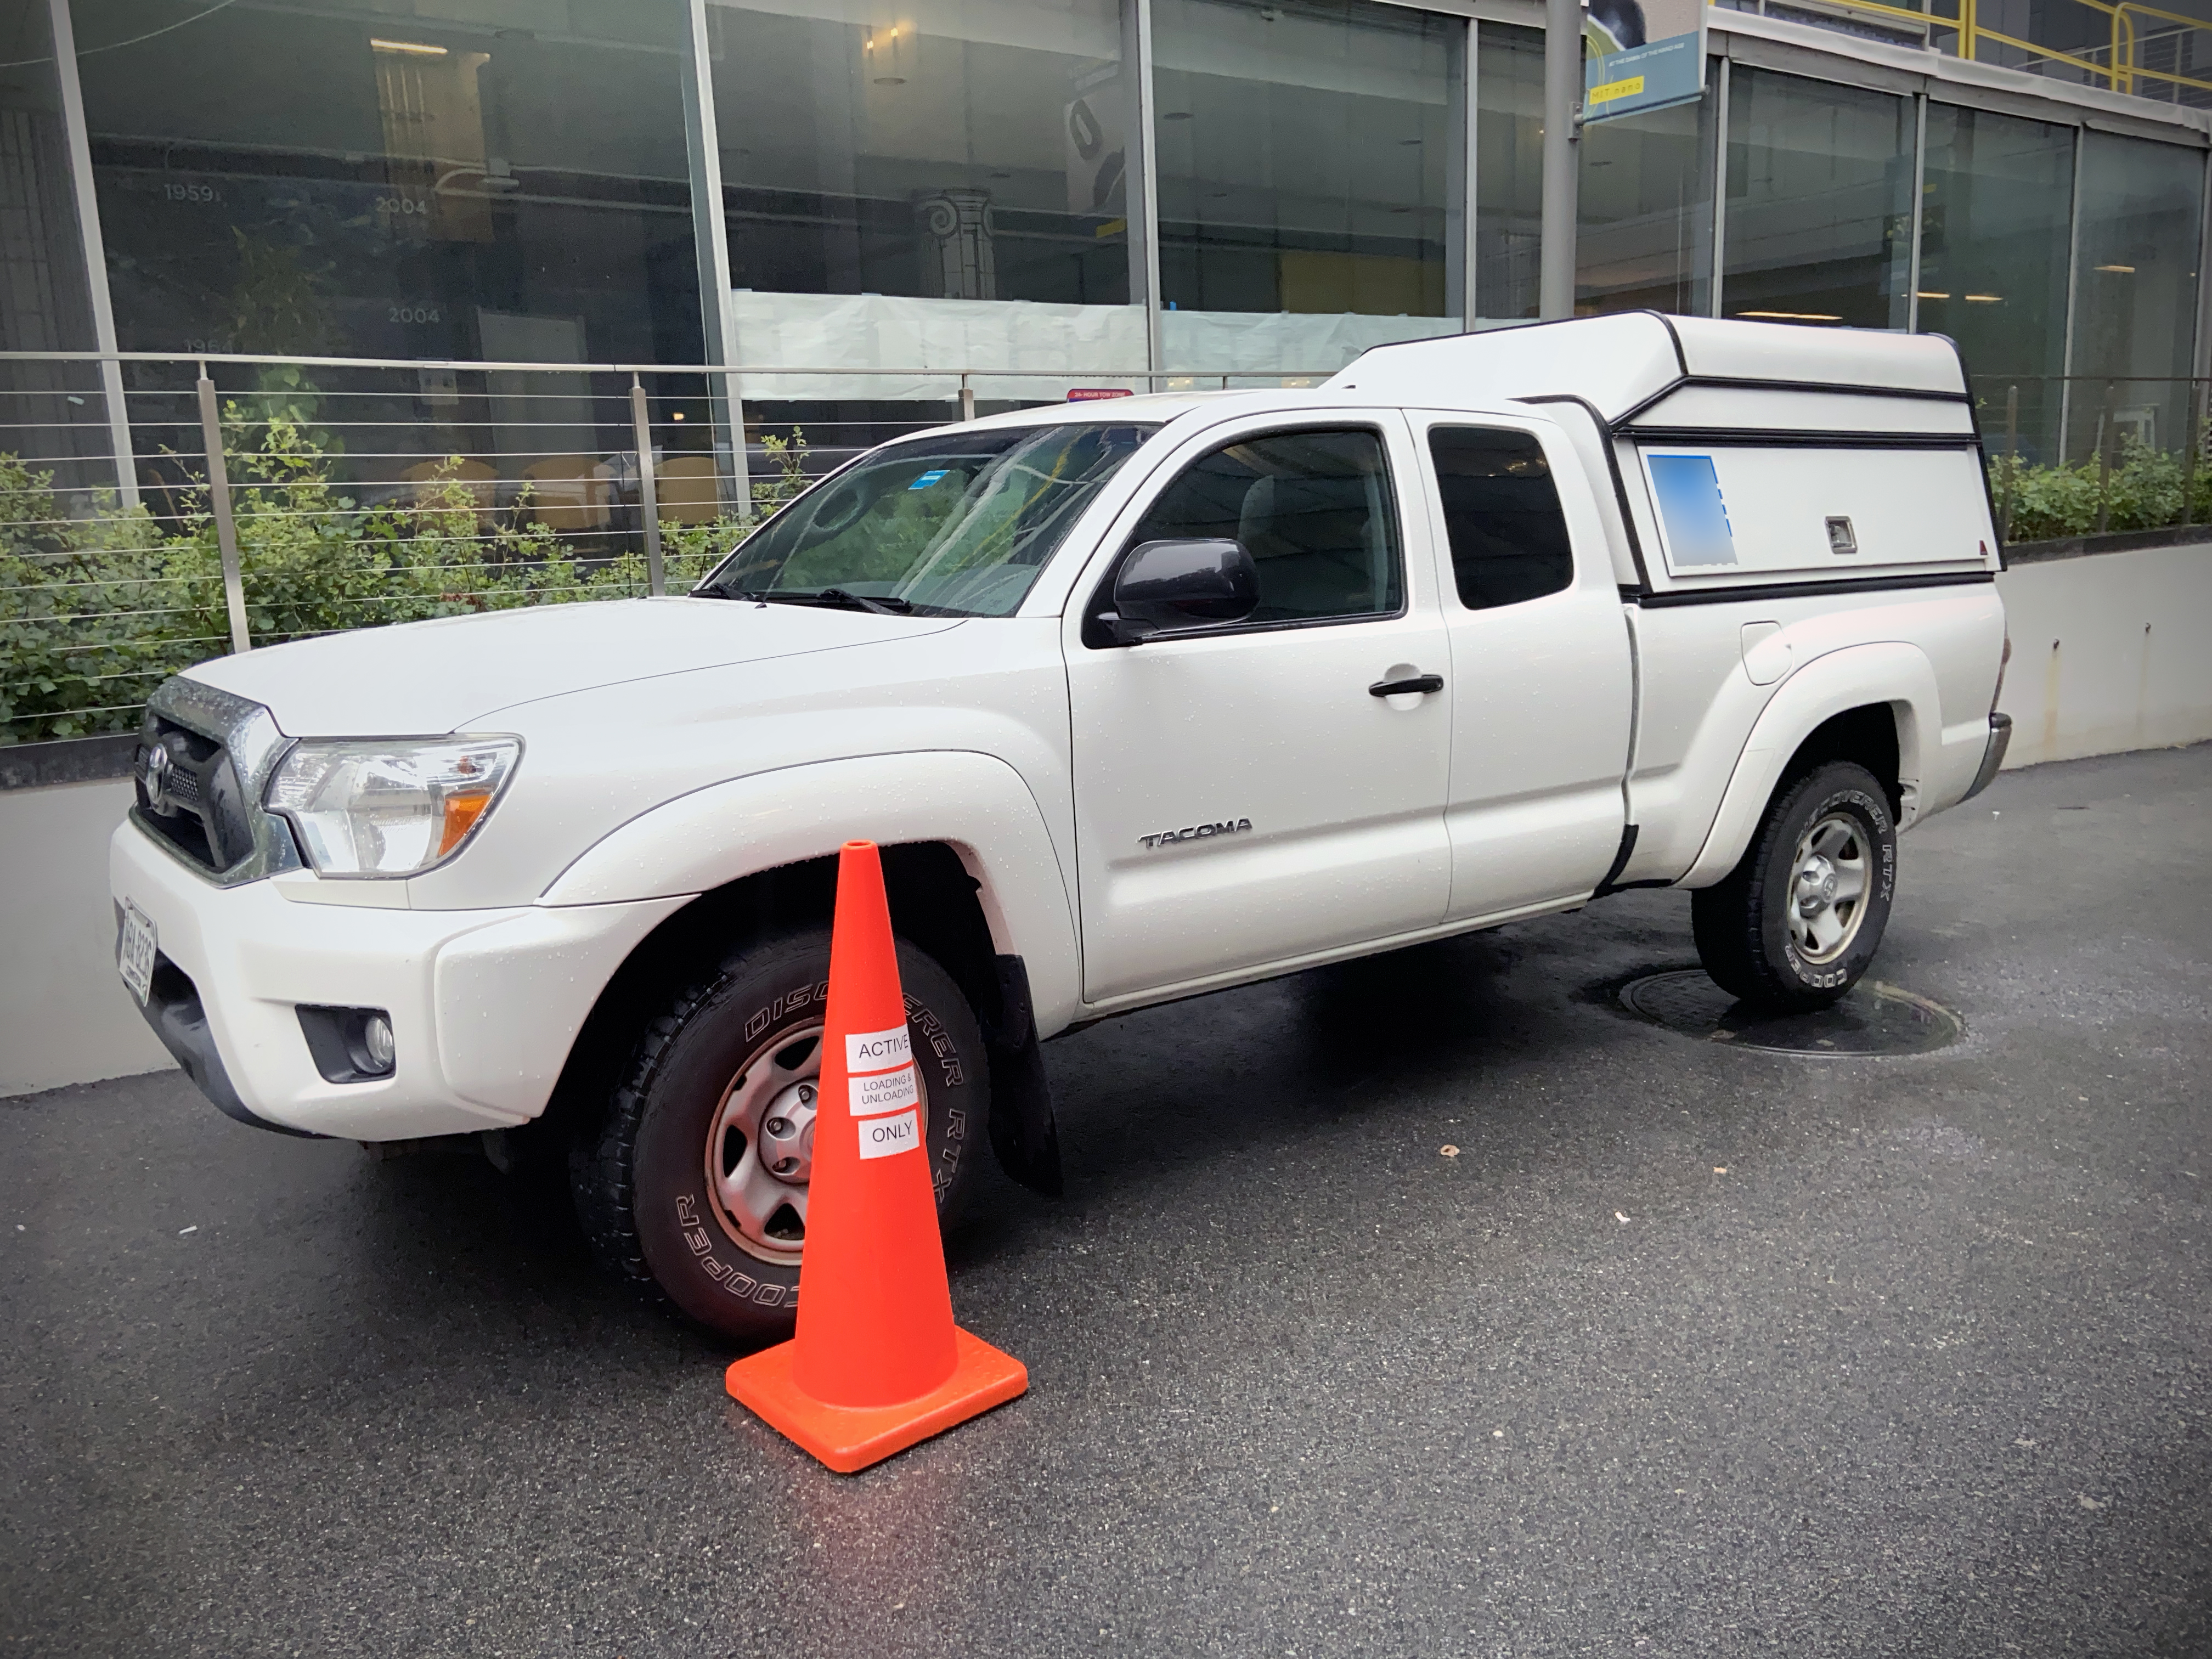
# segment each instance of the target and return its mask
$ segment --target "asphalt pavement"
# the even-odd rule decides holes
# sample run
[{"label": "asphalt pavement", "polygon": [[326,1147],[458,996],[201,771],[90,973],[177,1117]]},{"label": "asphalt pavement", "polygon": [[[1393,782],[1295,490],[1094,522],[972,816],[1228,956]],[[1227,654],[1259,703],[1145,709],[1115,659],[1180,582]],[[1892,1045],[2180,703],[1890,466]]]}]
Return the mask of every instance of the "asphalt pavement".
[{"label": "asphalt pavement", "polygon": [[1568,915],[1146,1012],[1049,1044],[1070,1194],[1040,1200],[994,1177],[950,1248],[963,1322],[1029,1364],[1028,1396],[855,1479],[829,1475],[725,1398],[721,1350],[599,1279],[570,1226],[471,1154],[388,1158],[234,1126],[169,1073],[0,1102],[0,1645],[52,1655],[1421,1655],[2212,1654],[2212,1273],[2209,1268],[2212,746],[2033,769],[1905,838],[1897,908],[1875,974],[1960,1014],[1964,1039],[1934,1054],[1844,1060],[1775,1055],[1668,1031],[1622,1012],[1607,989],[1636,972],[1694,964],[1684,895],[1631,892]]}]

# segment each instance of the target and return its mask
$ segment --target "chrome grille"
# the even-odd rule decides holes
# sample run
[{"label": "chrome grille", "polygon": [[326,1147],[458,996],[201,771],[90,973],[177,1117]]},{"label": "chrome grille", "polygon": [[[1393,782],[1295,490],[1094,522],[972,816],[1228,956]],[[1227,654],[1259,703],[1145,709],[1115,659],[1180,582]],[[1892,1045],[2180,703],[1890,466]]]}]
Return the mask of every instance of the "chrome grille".
[{"label": "chrome grille", "polygon": [[225,886],[301,864],[287,825],[263,811],[258,802],[270,773],[289,744],[265,707],[185,677],[177,677],[157,689],[142,725],[134,763],[135,823],[189,866]]}]

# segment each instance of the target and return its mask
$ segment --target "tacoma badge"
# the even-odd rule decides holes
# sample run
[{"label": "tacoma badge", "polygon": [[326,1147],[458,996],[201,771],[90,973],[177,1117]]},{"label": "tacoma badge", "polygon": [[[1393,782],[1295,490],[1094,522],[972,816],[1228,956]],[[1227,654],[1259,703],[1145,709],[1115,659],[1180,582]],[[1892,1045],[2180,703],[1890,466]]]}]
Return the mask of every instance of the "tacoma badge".
[{"label": "tacoma badge", "polygon": [[1177,830],[1145,836],[1139,838],[1144,846],[1155,848],[1182,842],[1218,836],[1251,831],[1252,824],[1249,818],[1239,819],[1188,826]]}]

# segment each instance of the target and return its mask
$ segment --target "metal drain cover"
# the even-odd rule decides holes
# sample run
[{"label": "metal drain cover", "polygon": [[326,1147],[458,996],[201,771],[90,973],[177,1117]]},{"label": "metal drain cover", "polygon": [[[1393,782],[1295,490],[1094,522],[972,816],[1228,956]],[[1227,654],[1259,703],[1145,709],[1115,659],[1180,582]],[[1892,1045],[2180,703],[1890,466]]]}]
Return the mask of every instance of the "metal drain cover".
[{"label": "metal drain cover", "polygon": [[1658,973],[1632,980],[1620,988],[1618,1000],[1626,1010],[1676,1032],[1732,1046],[1824,1057],[1893,1055],[1929,1052],[1954,1043],[1964,1034],[1963,1020],[1932,1000],[1886,984],[1864,980],[1837,1004],[1815,1012],[1771,1016],[1740,1004],[1698,969]]}]

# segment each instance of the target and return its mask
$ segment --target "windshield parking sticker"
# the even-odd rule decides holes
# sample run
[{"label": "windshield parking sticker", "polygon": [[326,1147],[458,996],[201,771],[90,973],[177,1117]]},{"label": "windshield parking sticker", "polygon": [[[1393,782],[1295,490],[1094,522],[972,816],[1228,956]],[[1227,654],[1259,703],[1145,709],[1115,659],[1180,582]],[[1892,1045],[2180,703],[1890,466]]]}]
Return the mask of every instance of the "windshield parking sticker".
[{"label": "windshield parking sticker", "polygon": [[925,489],[946,477],[949,469],[939,469],[926,471],[920,476],[908,487],[911,491]]},{"label": "windshield parking sticker", "polygon": [[1697,565],[1735,565],[1737,562],[1729,521],[1712,459],[1710,455],[1651,454],[1646,459],[1666,532],[1670,562],[1678,567]]},{"label": "windshield parking sticker", "polygon": [[860,1156],[863,1160],[883,1158],[919,1148],[921,1145],[918,1113],[909,1110],[896,1117],[871,1120],[858,1125]]},{"label": "windshield parking sticker", "polygon": [[853,1073],[883,1071],[908,1063],[911,1057],[911,1048],[908,1027],[902,1025],[884,1030],[870,1033],[848,1033],[846,1037],[847,1070]]},{"label": "windshield parking sticker", "polygon": [[910,1064],[896,1071],[872,1075],[851,1077],[848,1080],[849,1112],[852,1116],[869,1116],[919,1105],[917,1073]]}]

